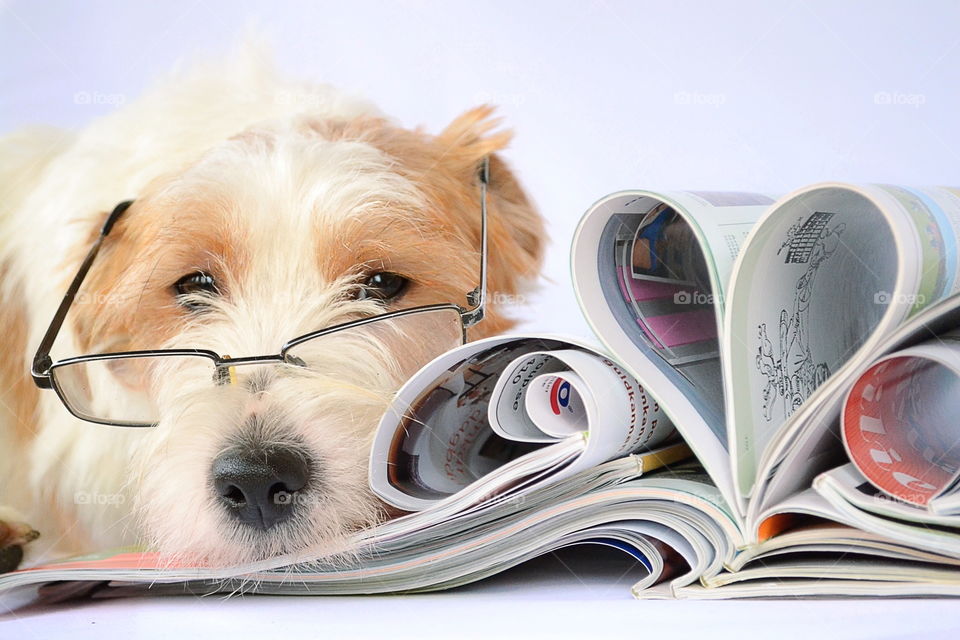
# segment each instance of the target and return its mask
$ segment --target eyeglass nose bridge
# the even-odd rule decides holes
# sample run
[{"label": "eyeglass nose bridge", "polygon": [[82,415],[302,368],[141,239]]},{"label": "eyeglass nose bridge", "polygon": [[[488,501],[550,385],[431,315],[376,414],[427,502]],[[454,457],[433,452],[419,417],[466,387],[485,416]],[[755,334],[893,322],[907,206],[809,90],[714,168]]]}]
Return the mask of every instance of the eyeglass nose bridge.
[{"label": "eyeglass nose bridge", "polygon": [[234,358],[225,354],[216,363],[216,370],[214,376],[214,382],[219,385],[237,384],[236,367],[241,366],[275,363],[289,364],[306,368],[306,364],[300,359],[289,354],[280,354]]}]

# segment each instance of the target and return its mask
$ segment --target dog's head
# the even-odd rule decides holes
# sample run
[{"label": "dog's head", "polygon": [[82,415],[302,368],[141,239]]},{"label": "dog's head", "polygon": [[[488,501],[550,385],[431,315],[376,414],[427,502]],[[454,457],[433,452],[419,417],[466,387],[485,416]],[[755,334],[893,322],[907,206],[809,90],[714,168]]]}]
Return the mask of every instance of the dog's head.
[{"label": "dog's head", "polygon": [[[182,171],[155,179],[126,212],[107,239],[83,287],[92,303],[78,307],[74,325],[84,353],[135,349],[202,348],[235,358],[277,353],[288,340],[316,330],[393,310],[435,303],[467,305],[466,294],[479,284],[481,166],[489,157],[489,291],[486,318],[468,332],[471,339],[499,332],[512,325],[503,305],[538,273],[543,240],[541,220],[497,152],[510,137],[495,130],[488,107],[465,113],[438,136],[407,130],[375,117],[333,120],[303,116],[254,127],[215,147]],[[131,484],[146,540],[164,552],[198,554],[217,564],[248,561],[281,553],[338,551],[348,534],[386,516],[367,484],[367,460],[373,431],[394,393],[414,370],[456,342],[458,329],[446,316],[414,315],[398,326],[375,322],[364,329],[337,332],[303,345],[293,355],[305,366],[273,361],[234,367],[228,384],[215,384],[207,360],[172,358],[162,371],[111,370],[133,394],[146,393],[159,409],[160,422],[138,441]]]}]

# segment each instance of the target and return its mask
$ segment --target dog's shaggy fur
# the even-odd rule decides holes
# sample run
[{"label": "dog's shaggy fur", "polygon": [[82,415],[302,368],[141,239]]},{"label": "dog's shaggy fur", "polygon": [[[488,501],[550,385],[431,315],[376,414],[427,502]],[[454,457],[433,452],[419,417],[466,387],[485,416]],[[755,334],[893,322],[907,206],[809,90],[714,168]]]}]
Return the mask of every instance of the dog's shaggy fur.
[{"label": "dog's shaggy fur", "polygon": [[[410,373],[410,351],[431,344],[437,330],[426,322],[410,342],[360,342],[345,336],[325,346],[320,365],[307,370],[279,364],[237,369],[242,384],[222,386],[185,366],[158,376],[154,390],[163,418],[153,429],[126,429],[83,422],[70,416],[52,391],[37,390],[28,375],[31,357],[65,290],[107,214],[121,200],[136,199],[106,241],[54,347],[54,358],[99,352],[170,347],[204,348],[235,356],[274,354],[285,341],[310,331],[393,308],[443,302],[466,305],[465,294],[477,285],[480,235],[478,167],[490,155],[490,294],[486,319],[471,331],[470,339],[502,331],[512,323],[498,304],[537,276],[544,234],[540,217],[497,152],[509,139],[484,106],[465,113],[437,135],[402,128],[368,105],[323,87],[287,82],[259,63],[200,67],[170,79],[143,98],[98,121],[79,134],[50,130],[28,130],[0,139],[0,343],[0,545],[26,542],[30,525],[42,535],[28,546],[27,561],[135,542],[172,554],[187,553],[215,564],[239,563],[279,554],[336,551],[349,533],[386,517],[366,482],[367,457],[374,429],[392,394]],[[227,516],[210,482],[211,462],[230,447],[269,447],[277,444],[296,447],[315,464],[295,517],[267,530],[248,527]],[[399,303],[382,304],[353,296],[365,275],[380,271],[401,273],[412,281]],[[197,270],[214,276],[220,293],[198,311],[175,294],[174,282]]]}]

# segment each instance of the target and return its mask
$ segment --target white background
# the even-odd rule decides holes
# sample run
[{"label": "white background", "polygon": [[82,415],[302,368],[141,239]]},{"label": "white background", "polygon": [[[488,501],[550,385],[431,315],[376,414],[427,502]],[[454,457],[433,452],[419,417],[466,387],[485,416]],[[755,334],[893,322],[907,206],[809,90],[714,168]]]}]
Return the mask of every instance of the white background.
[{"label": "white background", "polygon": [[[507,156],[550,224],[551,246],[545,273],[551,280],[531,310],[523,311],[537,330],[587,332],[569,287],[568,248],[578,218],[593,201],[612,191],[630,188],[733,189],[782,193],[821,179],[959,185],[960,143],[960,5],[956,2],[616,2],[526,2],[332,1],[255,3],[224,0],[180,0],[149,4],[133,2],[72,2],[59,0],[0,4],[0,133],[34,121],[77,127],[135,97],[156,77],[181,60],[227,53],[251,24],[272,40],[280,68],[292,74],[318,79],[367,96],[402,123],[437,132],[461,112],[482,102],[494,102],[517,136]],[[77,93],[92,96],[91,104],[76,104]]]},{"label": "white background", "polygon": [[[152,4],[129,2],[0,2],[0,134],[34,121],[77,128],[134,96],[177,61],[227,52],[251,22],[272,40],[281,69],[364,94],[404,124],[438,131],[459,113],[481,102],[494,102],[517,137],[507,156],[549,222],[553,243],[546,263],[549,282],[528,314],[531,329],[581,333],[587,331],[569,288],[567,248],[578,218],[591,203],[608,192],[632,187],[755,190],[778,194],[815,181],[836,180],[959,185],[960,5],[956,2],[613,2],[240,2],[224,0],[179,0]],[[304,601],[262,600],[221,611],[266,629],[273,622],[343,630],[354,620],[371,633],[380,618],[391,635],[404,634],[392,620],[444,630],[426,620],[437,609],[477,633],[494,616],[521,617],[516,598],[539,599],[531,611],[563,622],[606,606],[607,623],[632,618],[622,633],[633,636],[666,624],[701,633],[744,633],[752,615],[767,633],[830,634],[846,621],[900,636],[919,623],[934,629],[958,620],[954,603],[834,603],[739,606],[646,603],[624,610],[610,601],[568,607],[564,599],[590,597],[584,586],[558,576],[555,586],[528,591],[493,586],[475,601],[450,598]],[[209,604],[113,603],[3,624],[27,638],[42,625],[68,630],[116,628],[128,622],[141,632],[159,631],[181,619],[169,611],[189,613],[204,630],[224,619]],[[78,92],[92,97],[90,104],[78,104]]]}]

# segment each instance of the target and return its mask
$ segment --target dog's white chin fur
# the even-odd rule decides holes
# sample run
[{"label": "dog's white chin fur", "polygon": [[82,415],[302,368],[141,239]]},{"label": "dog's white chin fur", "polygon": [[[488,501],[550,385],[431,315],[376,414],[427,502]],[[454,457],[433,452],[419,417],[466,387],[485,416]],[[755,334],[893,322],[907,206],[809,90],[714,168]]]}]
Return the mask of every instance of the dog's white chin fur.
[{"label": "dog's white chin fur", "polygon": [[[216,66],[173,79],[141,100],[95,123],[81,134],[35,131],[0,139],[0,270],[0,314],[9,329],[1,339],[6,353],[23,354],[0,368],[4,411],[0,411],[0,517],[9,518],[11,508],[43,534],[27,560],[124,544],[144,544],[173,558],[184,555],[216,565],[238,564],[281,554],[315,556],[345,550],[354,531],[384,519],[384,507],[368,489],[367,459],[374,428],[400,383],[433,354],[438,329],[427,324],[402,336],[335,336],[325,342],[308,369],[278,362],[237,368],[238,384],[214,386],[207,367],[182,363],[154,379],[161,420],[153,429],[119,429],[86,423],[69,416],[52,392],[38,393],[24,378],[32,353],[103,216],[121,199],[137,197],[129,229],[117,231],[121,244],[97,257],[104,264],[126,260],[122,269],[96,266],[89,276],[98,293],[79,302],[56,344],[54,358],[128,348],[198,347],[237,357],[273,354],[292,337],[382,310],[368,301],[350,301],[358,259],[419,274],[425,284],[410,303],[457,302],[475,285],[478,207],[473,163],[506,144],[504,138],[487,139],[489,110],[454,124],[435,161],[414,147],[409,161],[426,165],[398,172],[405,160],[364,139],[325,139],[323,121],[346,123],[379,115],[373,107],[324,87],[288,83],[248,58],[231,67]],[[312,480],[298,496],[294,515],[266,530],[238,523],[211,488],[210,467],[216,456],[241,442],[263,446],[296,446],[313,462]],[[540,220],[501,164],[504,195],[493,194],[492,249],[509,269],[492,266],[492,286],[515,293],[519,281],[535,276],[540,257]],[[210,301],[203,313],[192,316],[161,296],[190,268],[221,269],[228,295]],[[510,325],[492,306],[484,325],[492,332]],[[164,344],[128,344],[126,331],[150,342],[153,331]],[[446,172],[431,185],[417,183],[442,170]],[[227,246],[213,250],[197,237]]]}]

